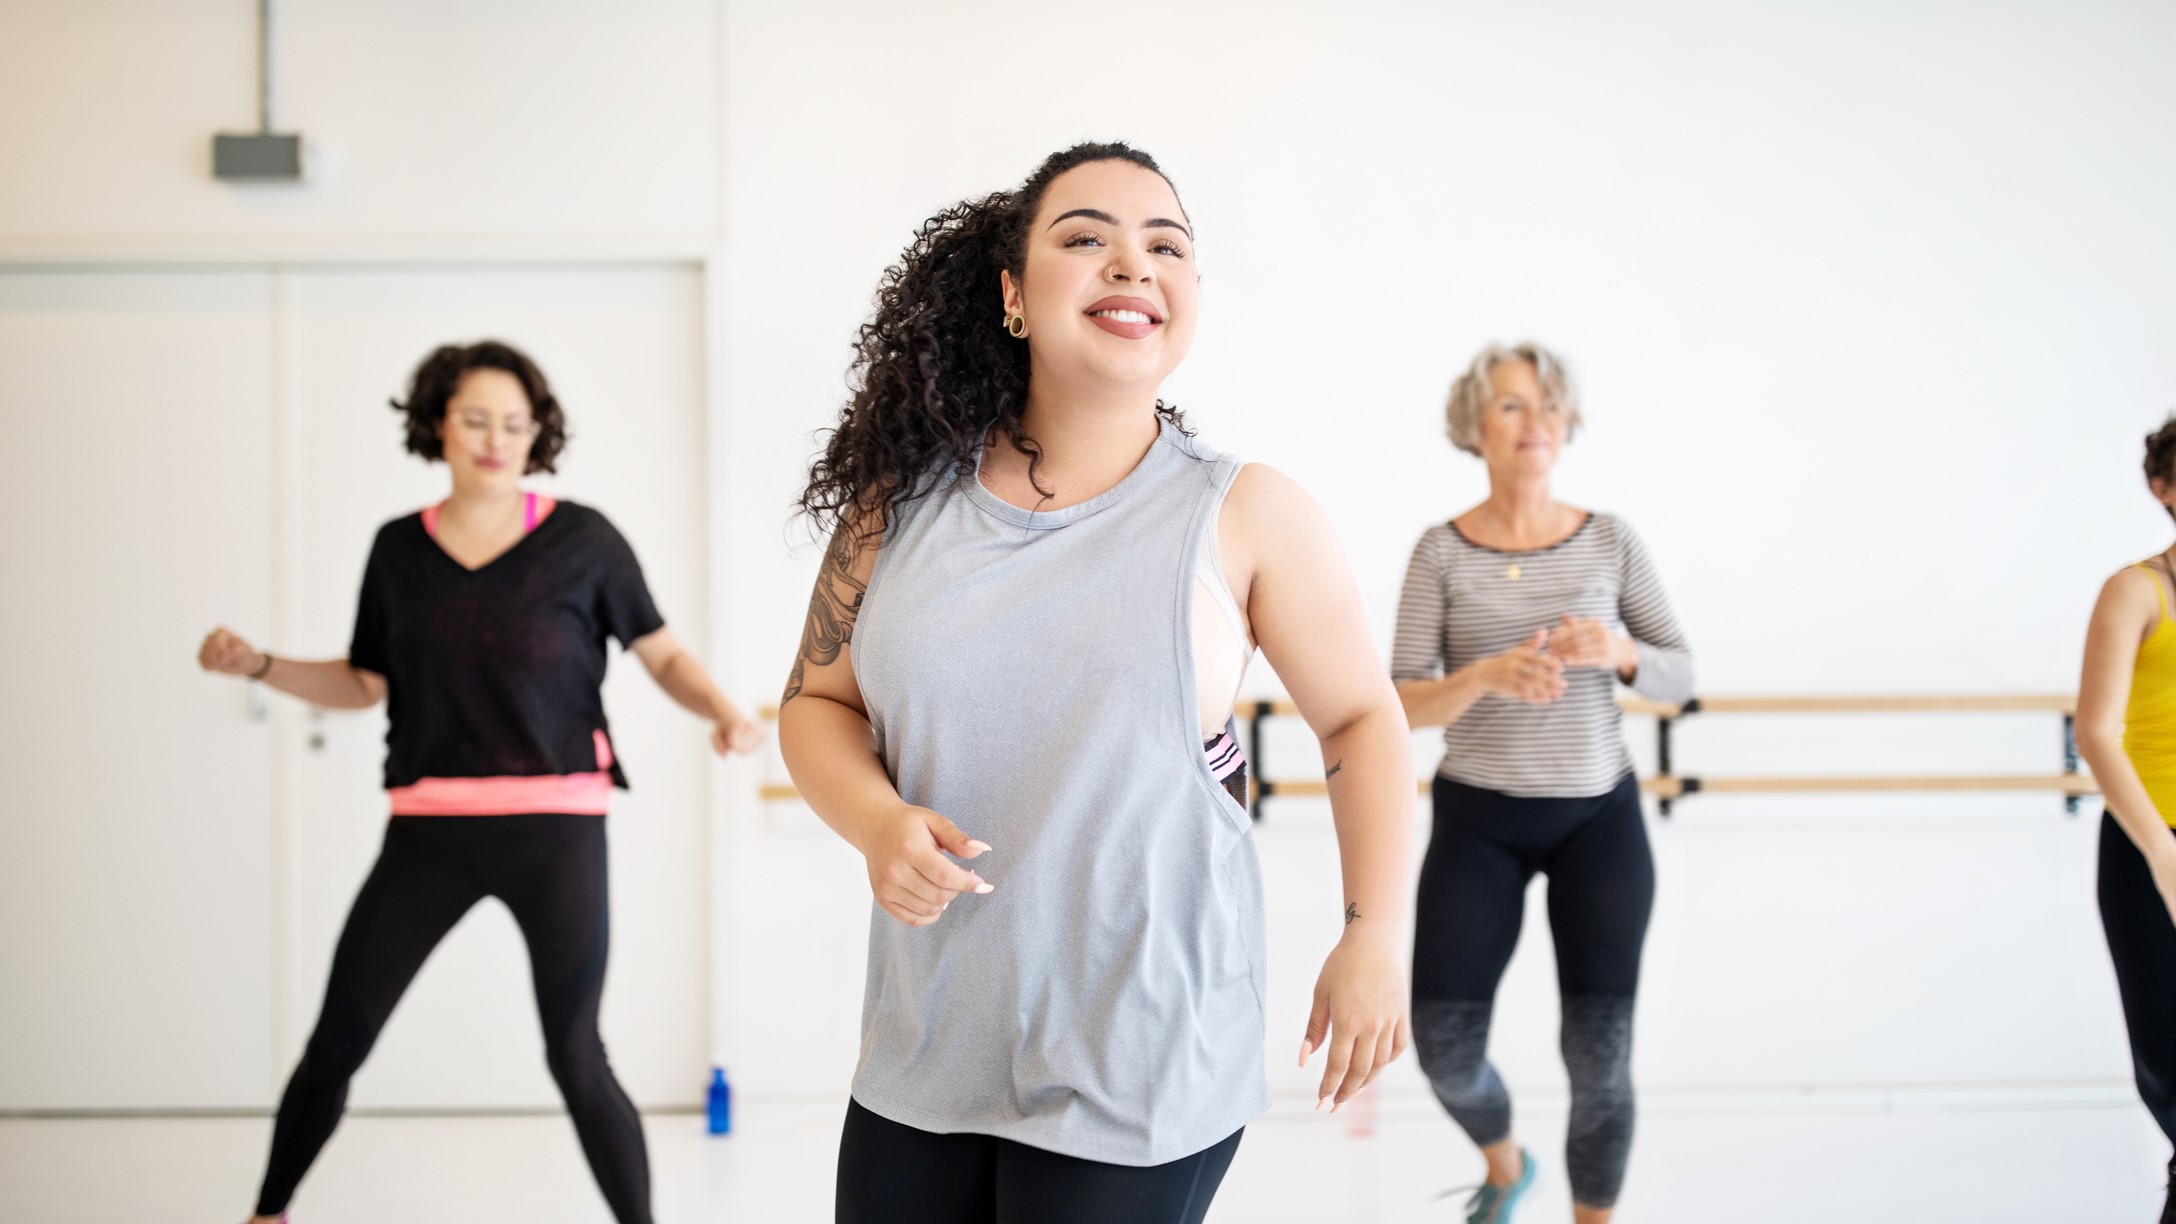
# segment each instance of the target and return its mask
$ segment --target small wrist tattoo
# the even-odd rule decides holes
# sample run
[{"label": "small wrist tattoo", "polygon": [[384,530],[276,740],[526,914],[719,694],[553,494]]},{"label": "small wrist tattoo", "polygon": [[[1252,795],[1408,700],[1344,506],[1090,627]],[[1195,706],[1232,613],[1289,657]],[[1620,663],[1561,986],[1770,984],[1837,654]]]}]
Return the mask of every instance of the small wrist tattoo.
[{"label": "small wrist tattoo", "polygon": [[1341,771],[1343,767],[1341,758],[1337,763],[1333,764],[1326,772],[1326,781]]},{"label": "small wrist tattoo", "polygon": [[1356,903],[1349,903],[1344,912],[1344,921],[1347,926],[1360,916]]}]

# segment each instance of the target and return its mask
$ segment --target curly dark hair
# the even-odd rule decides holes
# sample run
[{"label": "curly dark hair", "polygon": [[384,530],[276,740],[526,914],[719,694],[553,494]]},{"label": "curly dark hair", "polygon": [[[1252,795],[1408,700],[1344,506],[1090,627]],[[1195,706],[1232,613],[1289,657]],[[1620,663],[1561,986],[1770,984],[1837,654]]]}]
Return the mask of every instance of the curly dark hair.
[{"label": "curly dark hair", "polygon": [[443,461],[443,444],[437,427],[445,418],[447,405],[466,373],[493,368],[512,375],[521,383],[538,429],[524,474],[555,472],[555,459],[563,452],[568,436],[563,412],[539,366],[522,351],[499,340],[485,340],[469,345],[442,345],[426,357],[414,371],[406,400],[389,400],[390,406],[404,416],[405,448],[428,461]]},{"label": "curly dark hair", "polygon": [[[1074,167],[1105,161],[1127,161],[1171,181],[1150,155],[1123,143],[1083,143],[1050,155],[1020,187],[954,205],[923,223],[914,239],[880,281],[873,316],[859,328],[849,380],[851,395],[812,466],[797,507],[820,531],[835,528],[851,514],[869,514],[868,533],[888,531],[900,506],[926,493],[950,472],[973,467],[994,426],[1005,430],[1015,448],[1029,457],[1029,478],[1034,483],[1042,452],[1018,431],[1027,399],[1030,365],[1027,345],[1006,333],[999,307],[1000,269],[1022,278],[1030,228],[1050,182]],[[1155,411],[1184,431],[1181,412],[1159,400]]]},{"label": "curly dark hair", "polygon": [[[2159,428],[2145,437],[2144,473],[2149,482],[2162,481],[2165,487],[2176,486],[2176,413],[2172,413]],[[2176,507],[2165,507],[2172,518],[2176,518]]]}]

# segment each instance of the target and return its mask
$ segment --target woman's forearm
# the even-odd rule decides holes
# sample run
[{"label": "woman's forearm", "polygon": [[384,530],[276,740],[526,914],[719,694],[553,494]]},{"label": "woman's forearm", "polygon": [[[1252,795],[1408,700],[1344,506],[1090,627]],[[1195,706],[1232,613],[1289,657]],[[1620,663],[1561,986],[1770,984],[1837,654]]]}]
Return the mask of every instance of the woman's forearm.
[{"label": "woman's forearm", "polygon": [[1409,728],[1445,726],[1455,722],[1476,704],[1487,691],[1480,672],[1481,664],[1476,662],[1438,679],[1407,681],[1396,688]]},{"label": "woman's forearm", "polygon": [[1694,696],[1694,661],[1690,650],[1657,645],[1628,635],[1624,638],[1629,645],[1626,658],[1619,663],[1618,678],[1641,697],[1663,704],[1682,705]]},{"label": "woman's forearm", "polygon": [[2122,750],[2120,733],[2081,727],[2077,733],[2078,747],[2102,793],[2103,800],[2119,824],[2149,863],[2176,862],[2176,837],[2171,837],[2163,815],[2152,801],[2127,754]]},{"label": "woman's forearm", "polygon": [[374,673],[353,667],[346,659],[318,660],[300,660],[267,655],[271,665],[259,679],[267,686],[316,706],[332,709],[365,709],[377,704],[384,696],[384,681]]},{"label": "woman's forearm", "polygon": [[1346,934],[1395,939],[1404,932],[1410,885],[1409,867],[1415,810],[1415,776],[1408,725],[1396,709],[1385,704],[1321,739],[1340,857]]},{"label": "woman's forearm", "polygon": [[705,668],[684,648],[674,652],[659,670],[655,678],[660,687],[675,703],[696,716],[712,722],[729,723],[741,718],[741,712],[717,686]]},{"label": "woman's forearm", "polygon": [[850,706],[805,692],[786,701],[778,714],[779,746],[790,776],[810,807],[823,822],[857,850],[872,819],[896,808],[903,802],[876,753],[873,735],[866,717]]}]

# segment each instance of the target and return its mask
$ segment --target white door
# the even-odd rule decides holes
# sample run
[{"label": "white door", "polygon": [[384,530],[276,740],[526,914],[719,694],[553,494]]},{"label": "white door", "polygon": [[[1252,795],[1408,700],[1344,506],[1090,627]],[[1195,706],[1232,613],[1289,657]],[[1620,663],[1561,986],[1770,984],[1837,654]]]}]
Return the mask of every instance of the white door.
[{"label": "white door", "polygon": [[[601,509],[631,541],[667,623],[702,656],[704,524],[700,278],[693,267],[632,266],[615,268],[441,268],[301,271],[293,276],[294,475],[297,501],[293,649],[326,655],[344,654],[361,570],[377,524],[445,496],[445,469],[405,454],[391,397],[402,394],[412,368],[437,344],[498,337],[525,349],[544,369],[569,418],[571,437],[557,476],[532,485]],[[641,1107],[698,1102],[707,1066],[707,728],[668,702],[633,657],[614,650],[605,697],[634,791],[619,796],[610,823],[613,939],[602,1026],[614,1067]],[[544,1067],[524,949],[505,907],[489,900],[469,915],[425,966],[356,1083],[352,1103],[370,1107],[520,1107],[558,1104]],[[386,816],[380,781],[383,716],[328,715],[295,734],[293,775],[298,919],[291,1031],[304,1036],[315,1016],[331,954],[353,895],[376,855]]]},{"label": "white door", "polygon": [[220,622],[262,641],[275,630],[271,277],[262,272],[0,271],[0,614],[10,657],[0,708],[0,1022],[0,1109],[262,1108],[273,1100],[273,729],[243,683],[200,675],[193,660],[201,635]]}]

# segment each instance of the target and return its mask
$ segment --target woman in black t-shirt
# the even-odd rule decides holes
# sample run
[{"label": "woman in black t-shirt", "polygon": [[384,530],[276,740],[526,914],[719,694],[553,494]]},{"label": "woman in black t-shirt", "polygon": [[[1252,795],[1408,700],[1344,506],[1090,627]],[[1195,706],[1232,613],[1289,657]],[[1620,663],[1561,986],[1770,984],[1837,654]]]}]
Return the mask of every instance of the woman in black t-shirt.
[{"label": "woman in black t-shirt", "polygon": [[530,956],[548,1060],[599,1185],[620,1224],[650,1221],[647,1159],[638,1116],[609,1068],[597,1026],[609,937],[603,819],[612,789],[628,785],[600,701],[609,637],[632,651],[675,702],[711,722],[717,752],[753,752],[764,733],[726,698],[663,624],[630,546],[597,510],[522,491],[521,475],[550,470],[566,439],[561,411],[538,367],[517,349],[491,342],[439,348],[418,367],[403,412],[410,452],[449,464],[453,488],[446,502],[382,526],[366,566],[348,657],[314,661],[274,658],[222,627],[205,638],[199,657],[204,669],[255,679],[321,707],[358,709],[389,702],[385,780],[393,810],[380,857],[358,895],[337,945],[321,1015],[281,1101],[256,1221],[274,1223],[341,1116],[349,1082],[423,960],[463,914],[485,896],[501,897],[520,925]]}]

